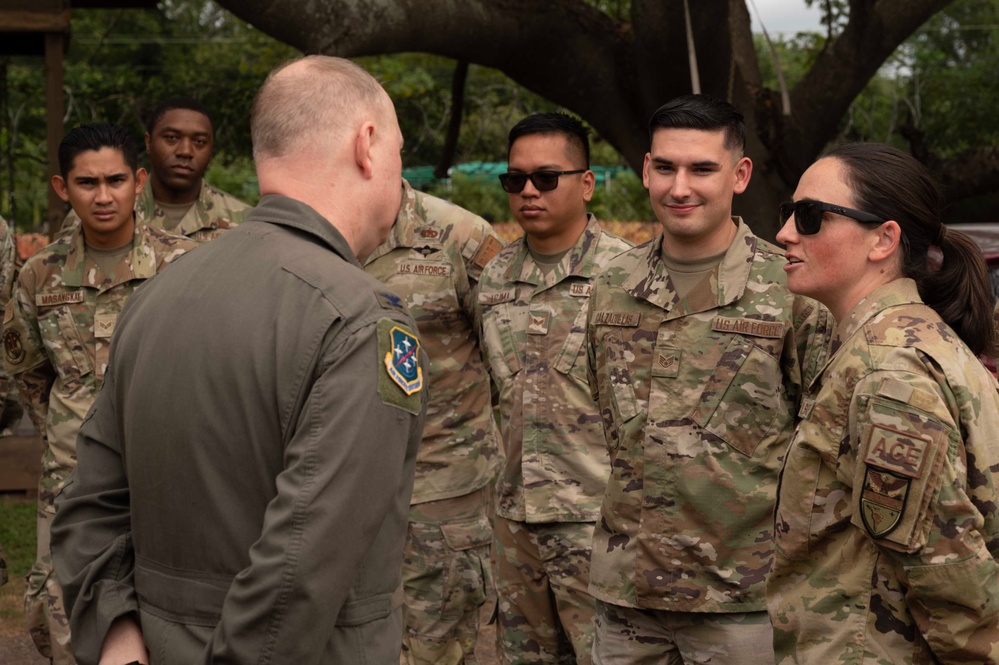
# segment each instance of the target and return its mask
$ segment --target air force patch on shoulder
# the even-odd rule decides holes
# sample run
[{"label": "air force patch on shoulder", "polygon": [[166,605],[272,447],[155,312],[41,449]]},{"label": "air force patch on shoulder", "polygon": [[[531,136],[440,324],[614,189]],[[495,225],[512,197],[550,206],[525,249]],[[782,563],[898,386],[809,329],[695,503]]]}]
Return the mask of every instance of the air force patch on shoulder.
[{"label": "air force patch on shoulder", "polygon": [[390,378],[409,396],[421,390],[423,386],[423,378],[422,369],[419,365],[419,353],[420,343],[417,337],[404,328],[394,325],[390,330],[390,350],[384,355],[384,362]]}]

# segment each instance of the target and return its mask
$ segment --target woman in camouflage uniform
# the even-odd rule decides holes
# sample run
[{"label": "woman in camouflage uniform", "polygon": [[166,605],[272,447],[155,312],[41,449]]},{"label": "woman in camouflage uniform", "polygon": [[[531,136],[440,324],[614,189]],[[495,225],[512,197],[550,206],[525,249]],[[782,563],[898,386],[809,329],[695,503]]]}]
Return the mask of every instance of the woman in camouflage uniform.
[{"label": "woman in camouflage uniform", "polygon": [[[993,348],[995,332],[984,258],[970,239],[941,225],[939,191],[926,169],[909,155],[880,144],[849,144],[836,148],[805,171],[791,203],[782,204],[779,240],[786,245],[788,288],[826,304],[838,322],[829,362],[812,383],[801,410],[802,419],[785,460],[775,518],[776,556],[767,584],[768,609],[774,626],[777,663],[865,664],[884,663],[997,663],[999,656],[999,400],[995,381],[976,358]],[[933,272],[926,262],[929,246],[940,247],[943,265]]]}]

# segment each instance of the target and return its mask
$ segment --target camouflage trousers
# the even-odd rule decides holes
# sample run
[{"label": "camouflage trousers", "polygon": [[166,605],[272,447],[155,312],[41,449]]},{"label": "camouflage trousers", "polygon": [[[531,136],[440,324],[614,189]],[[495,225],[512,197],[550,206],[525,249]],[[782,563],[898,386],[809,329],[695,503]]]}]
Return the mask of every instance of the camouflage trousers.
[{"label": "camouflage trousers", "polygon": [[492,594],[493,583],[490,562],[491,525],[489,519],[489,497],[487,489],[483,488],[465,496],[411,505],[402,574],[405,596],[402,662],[411,665],[475,665],[474,651],[479,627],[479,609]]},{"label": "camouflage trousers", "polygon": [[767,612],[735,613],[702,613],[650,610],[618,606],[598,600],[593,665],[690,665],[696,664],[725,665],[772,665],[775,661],[773,646],[773,633]]},{"label": "camouflage trousers", "polygon": [[53,570],[50,552],[50,530],[55,511],[54,503],[55,493],[51,489],[47,478],[42,477],[39,488],[37,523],[37,559],[26,578],[24,605],[27,629],[38,651],[44,657],[50,658],[53,665],[75,665],[70,644],[70,631],[68,617],[64,608],[63,595]]},{"label": "camouflage trousers", "polygon": [[497,517],[495,532],[496,579],[498,606],[498,650],[502,663],[521,665],[545,663],[590,663],[593,636],[594,600],[588,593],[590,554],[594,522],[531,524]]}]

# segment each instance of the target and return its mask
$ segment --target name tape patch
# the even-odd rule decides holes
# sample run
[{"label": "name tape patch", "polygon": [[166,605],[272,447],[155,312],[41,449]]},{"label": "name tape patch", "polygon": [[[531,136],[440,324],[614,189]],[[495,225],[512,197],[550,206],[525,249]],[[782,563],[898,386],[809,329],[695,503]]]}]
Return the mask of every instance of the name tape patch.
[{"label": "name tape patch", "polygon": [[593,320],[595,325],[633,327],[638,326],[641,318],[641,314],[637,312],[623,312],[602,311],[595,312]]},{"label": "name tape patch", "polygon": [[732,332],[759,337],[779,339],[784,335],[785,327],[782,322],[774,322],[762,321],[754,319],[719,317],[715,317],[712,321],[712,330],[720,332]]},{"label": "name tape patch", "polygon": [[85,294],[83,289],[77,291],[54,293],[38,293],[35,297],[35,304],[40,307],[49,306],[56,306],[65,304],[82,303],[85,299]]}]

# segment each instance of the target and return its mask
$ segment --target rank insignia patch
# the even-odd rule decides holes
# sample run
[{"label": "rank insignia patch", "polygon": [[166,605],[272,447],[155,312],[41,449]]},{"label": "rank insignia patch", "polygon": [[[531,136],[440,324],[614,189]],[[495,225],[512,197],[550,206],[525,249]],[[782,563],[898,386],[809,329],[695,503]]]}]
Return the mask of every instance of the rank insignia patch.
[{"label": "rank insignia patch", "polygon": [[423,374],[418,362],[420,343],[418,338],[406,330],[397,326],[393,326],[390,331],[390,350],[385,354],[384,361],[389,376],[407,395],[411,395],[421,390],[423,386]]},{"label": "rank insignia patch", "polygon": [[881,538],[892,532],[901,522],[911,482],[910,478],[899,476],[891,472],[867,465],[860,503],[862,521],[872,538]]}]

